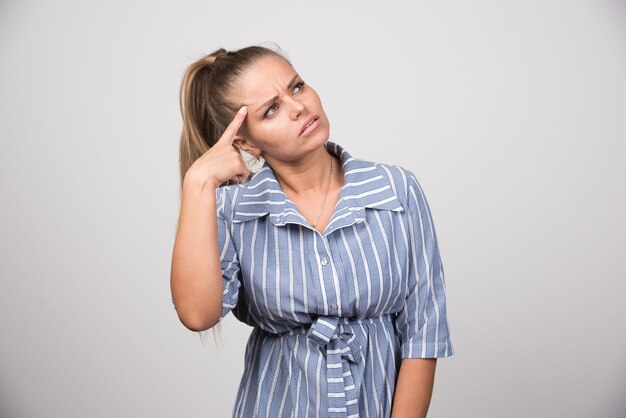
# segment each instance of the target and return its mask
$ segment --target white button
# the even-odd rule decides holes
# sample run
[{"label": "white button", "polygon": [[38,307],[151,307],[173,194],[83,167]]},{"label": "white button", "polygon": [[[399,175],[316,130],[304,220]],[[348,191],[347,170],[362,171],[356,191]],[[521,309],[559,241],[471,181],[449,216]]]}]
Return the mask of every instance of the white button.
[{"label": "white button", "polygon": [[328,262],[327,257],[326,259],[325,257],[321,259],[321,264],[325,266],[326,264],[327,266]]},{"label": "white button", "polygon": [[330,303],[330,309],[333,310],[337,310],[338,306],[336,303],[332,303],[331,305]]}]

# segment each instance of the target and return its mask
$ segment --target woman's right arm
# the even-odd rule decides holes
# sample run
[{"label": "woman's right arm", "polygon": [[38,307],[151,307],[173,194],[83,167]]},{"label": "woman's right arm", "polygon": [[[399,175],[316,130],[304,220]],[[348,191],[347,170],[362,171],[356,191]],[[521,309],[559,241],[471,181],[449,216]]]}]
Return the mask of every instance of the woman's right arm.
[{"label": "woman's right arm", "polygon": [[222,308],[223,283],[217,236],[217,224],[216,189],[223,179],[246,177],[249,173],[241,156],[232,143],[246,113],[239,111],[218,142],[193,163],[185,175],[183,182],[182,196],[179,220],[172,256],[170,284],[173,301],[180,321],[191,331],[200,331],[209,329],[219,322]]}]

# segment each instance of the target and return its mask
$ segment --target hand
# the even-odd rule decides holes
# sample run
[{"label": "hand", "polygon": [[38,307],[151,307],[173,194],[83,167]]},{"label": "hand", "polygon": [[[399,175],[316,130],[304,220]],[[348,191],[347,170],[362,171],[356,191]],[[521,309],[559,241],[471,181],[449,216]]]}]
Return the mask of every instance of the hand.
[{"label": "hand", "polygon": [[213,146],[194,162],[187,172],[185,178],[189,177],[202,184],[210,184],[217,187],[223,182],[229,179],[237,183],[242,180],[248,177],[250,173],[241,155],[237,149],[233,144],[234,139],[247,114],[247,109],[244,105],[237,113],[220,138]]}]

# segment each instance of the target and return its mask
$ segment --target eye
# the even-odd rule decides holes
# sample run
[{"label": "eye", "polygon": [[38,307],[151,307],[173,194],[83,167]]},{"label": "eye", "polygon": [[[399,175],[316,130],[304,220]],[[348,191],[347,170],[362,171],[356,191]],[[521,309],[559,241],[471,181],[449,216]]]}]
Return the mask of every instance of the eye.
[{"label": "eye", "polygon": [[278,106],[277,102],[276,104],[275,102],[273,105],[269,107],[267,111],[265,112],[264,117],[266,117],[271,116],[270,112],[272,109],[276,109]]},{"label": "eye", "polygon": [[[276,102],[273,105],[268,108],[264,115],[265,118],[270,117],[276,110],[279,106]],[[298,93],[301,92],[305,84],[305,82],[304,81],[300,81],[293,86],[293,91]],[[274,110],[273,111],[273,112],[270,111]],[[297,91],[295,90],[298,89]]]},{"label": "eye", "polygon": [[300,82],[294,85],[294,91],[297,88],[299,88],[299,91],[302,91],[303,88],[305,83],[303,82],[305,81],[300,81]]}]

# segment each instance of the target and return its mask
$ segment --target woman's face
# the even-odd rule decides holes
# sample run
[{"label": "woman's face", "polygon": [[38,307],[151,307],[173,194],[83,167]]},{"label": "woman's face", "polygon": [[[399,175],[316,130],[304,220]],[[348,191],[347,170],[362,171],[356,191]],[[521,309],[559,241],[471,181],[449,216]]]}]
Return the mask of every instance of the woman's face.
[{"label": "woman's face", "polygon": [[[292,66],[279,57],[269,56],[257,61],[240,76],[231,92],[230,100],[240,106],[246,105],[248,109],[246,118],[240,129],[234,143],[245,150],[264,157],[271,164],[272,160],[293,161],[305,156],[312,151],[322,146],[329,138],[329,123],[324,111],[319,97],[314,89],[305,83]],[[312,117],[316,119],[310,129],[301,134],[305,125]]]}]

